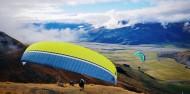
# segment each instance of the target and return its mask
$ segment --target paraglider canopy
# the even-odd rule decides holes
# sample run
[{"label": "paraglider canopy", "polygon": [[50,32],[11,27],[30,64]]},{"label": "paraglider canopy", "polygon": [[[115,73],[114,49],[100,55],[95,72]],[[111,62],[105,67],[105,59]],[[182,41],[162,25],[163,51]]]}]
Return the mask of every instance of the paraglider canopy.
[{"label": "paraglider canopy", "polygon": [[141,52],[135,52],[134,55],[139,57],[143,63],[146,59],[146,56]]},{"label": "paraglider canopy", "polygon": [[75,72],[89,76],[96,78],[113,83],[116,83],[117,81],[117,73],[116,68],[112,62],[108,59],[102,55],[96,52],[84,47],[77,45],[69,43],[59,42],[52,42],[48,41],[46,42],[41,42],[30,45],[26,50],[23,55],[21,59],[21,62],[26,62],[40,64],[50,66],[57,68],[71,71]]}]

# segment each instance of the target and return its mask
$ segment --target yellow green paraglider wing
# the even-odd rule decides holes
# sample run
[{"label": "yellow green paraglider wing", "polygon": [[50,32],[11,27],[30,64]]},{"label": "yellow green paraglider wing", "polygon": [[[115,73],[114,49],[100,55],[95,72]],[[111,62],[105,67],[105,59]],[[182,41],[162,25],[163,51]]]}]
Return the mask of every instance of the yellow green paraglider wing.
[{"label": "yellow green paraglider wing", "polygon": [[116,68],[113,63],[102,55],[96,52],[84,47],[77,45],[69,43],[57,42],[53,42],[47,41],[49,42],[42,42],[36,43],[28,47],[23,55],[21,59],[22,62],[28,62],[46,65],[62,69],[68,70],[79,73],[94,77],[100,79],[104,80],[109,82],[116,83],[117,77],[117,73]]}]

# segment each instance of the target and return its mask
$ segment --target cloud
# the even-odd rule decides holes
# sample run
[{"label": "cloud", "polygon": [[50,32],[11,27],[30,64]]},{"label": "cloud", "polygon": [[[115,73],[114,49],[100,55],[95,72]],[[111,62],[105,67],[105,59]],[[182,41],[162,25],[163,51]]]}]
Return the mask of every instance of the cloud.
[{"label": "cloud", "polygon": [[184,23],[184,27],[183,28],[185,32],[190,32],[190,23],[189,22],[185,22],[187,23]]},{"label": "cloud", "polygon": [[15,38],[20,41],[24,43],[30,44],[33,43],[43,41],[56,41],[69,42],[73,42],[78,40],[79,35],[85,33],[85,32],[82,28],[77,31],[76,30],[72,30],[69,28],[59,30],[57,29],[53,29],[47,30],[42,27],[43,26],[37,27],[36,27],[30,24],[26,27],[24,27],[24,24],[17,21],[15,21],[11,19],[8,20],[7,19],[5,23],[2,23],[5,25],[0,25],[1,31],[3,31],[14,38]]},{"label": "cloud", "polygon": [[[159,0],[161,1],[159,2],[158,2],[156,6],[148,8],[139,9],[127,11],[115,11],[109,12],[110,16],[111,14],[112,16],[108,23],[106,23],[107,27],[111,28],[112,26],[113,28],[117,27],[117,21],[125,20],[129,21],[128,25],[131,25],[136,23],[153,22],[159,22],[163,23],[172,22],[177,22],[181,21],[190,20],[190,8],[189,6],[190,0],[182,1],[175,1],[175,2],[170,0],[166,1]],[[114,26],[116,27],[113,27]]]},{"label": "cloud", "polygon": [[[58,15],[54,15],[48,16],[47,20],[49,18],[51,20],[58,20],[53,18],[58,18],[60,22],[61,21],[64,22],[69,20],[69,21],[73,22],[76,21],[85,22],[93,24],[93,26],[98,28],[99,27],[104,26],[111,29],[113,28],[117,28],[125,26],[129,26],[134,24],[136,23],[155,22],[160,22],[163,24],[169,22],[176,22],[180,21],[189,20],[190,18],[190,8],[188,4],[190,3],[190,0],[186,0],[185,2],[180,0],[176,0],[175,2],[170,0],[160,0],[156,3],[154,0],[150,3],[152,3],[156,6],[145,8],[132,10],[126,11],[118,11],[114,10],[114,9],[104,13],[87,13],[72,15],[61,15],[63,14]],[[125,25],[118,24],[118,21],[122,21],[123,20],[127,20],[129,24]]]},{"label": "cloud", "polygon": [[100,2],[104,2],[117,1],[121,1],[119,0],[64,0],[68,2],[66,2],[68,6],[69,5],[73,5],[84,4],[91,4]]},{"label": "cloud", "polygon": [[[31,43],[39,41],[49,40],[64,41],[74,41],[78,40],[78,35],[83,34],[82,32],[86,32],[81,29],[81,33],[77,33],[69,28],[61,30],[46,30],[41,27],[34,27],[32,26],[28,28],[23,28],[23,24],[29,23],[38,22],[44,23],[53,21],[67,23],[88,23],[92,24],[96,28],[104,26],[110,29],[117,28],[134,25],[136,23],[156,22],[160,22],[163,24],[170,22],[175,22],[187,20],[190,20],[190,10],[189,3],[190,5],[190,0],[126,0],[135,3],[142,2],[146,1],[152,3],[152,7],[123,11],[119,11],[113,10],[115,9],[102,13],[86,13],[68,14],[64,14],[64,10],[61,6],[67,5],[72,6],[83,4],[91,4],[99,2],[107,2],[126,1],[124,0],[59,0],[55,2],[54,0],[0,0],[0,30],[5,32],[25,43],[31,42]],[[126,25],[118,24],[118,22],[123,20],[129,21]]]},{"label": "cloud", "polygon": [[[119,28],[121,27],[134,25],[136,23],[156,22],[159,22],[163,24],[163,25],[168,23],[169,22],[177,22],[181,21],[190,20],[190,8],[188,4],[190,3],[190,0],[186,1],[187,2],[181,1],[176,1],[174,2],[170,0],[166,1],[160,0],[161,1],[157,2],[156,6],[152,7],[139,9],[126,11],[121,11],[111,10],[107,12],[103,13],[93,13],[79,14],[72,17],[73,18],[79,19],[92,24],[96,27],[99,27],[104,26],[111,29],[115,28]],[[124,25],[120,24],[118,24],[118,21],[121,21],[124,20],[128,21],[128,24]]]},{"label": "cloud", "polygon": [[[5,0],[7,1],[2,1],[0,4],[1,8],[0,9],[0,16],[8,17],[12,17],[18,20],[19,19],[25,21],[47,21],[78,22],[87,22],[92,24],[96,27],[105,26],[109,28],[111,27],[115,28],[121,26],[116,26],[120,20],[126,20],[130,21],[128,25],[138,22],[147,22],[151,21],[168,22],[173,22],[188,19],[190,18],[190,8],[189,6],[190,0],[146,0],[146,3],[148,1],[154,5],[153,7],[144,8],[140,9],[125,11],[115,11],[114,9],[104,13],[87,13],[79,14],[81,13],[75,14],[64,14],[64,10],[59,6],[70,5],[86,4],[93,3],[102,2],[121,1],[119,0],[60,0],[55,2],[51,0],[41,0],[43,1],[36,0],[32,0],[28,1],[24,0]],[[144,2],[145,0],[132,0],[130,1],[135,3],[139,2]],[[129,1],[131,0],[127,0],[125,1]]]}]

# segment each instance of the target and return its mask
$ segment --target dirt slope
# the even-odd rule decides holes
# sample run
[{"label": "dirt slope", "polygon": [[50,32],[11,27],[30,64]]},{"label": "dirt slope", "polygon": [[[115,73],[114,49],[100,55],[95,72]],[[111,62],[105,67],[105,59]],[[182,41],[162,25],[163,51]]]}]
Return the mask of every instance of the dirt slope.
[{"label": "dirt slope", "polygon": [[[78,85],[79,84],[75,84],[75,87],[67,85],[69,84],[64,84],[64,87],[57,86],[56,84],[38,84],[26,83],[28,84],[20,83],[4,82],[0,82],[0,94],[140,94],[138,93],[137,93],[123,89],[119,87],[107,86],[101,85],[87,84],[85,87],[84,91],[80,91]],[[142,92],[141,94],[143,94]]]}]

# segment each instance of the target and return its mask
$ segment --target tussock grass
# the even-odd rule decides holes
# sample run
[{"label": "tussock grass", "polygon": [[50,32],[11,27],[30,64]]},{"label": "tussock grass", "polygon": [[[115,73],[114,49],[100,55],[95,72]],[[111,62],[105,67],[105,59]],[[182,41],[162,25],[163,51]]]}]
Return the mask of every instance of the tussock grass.
[{"label": "tussock grass", "polygon": [[42,84],[26,83],[27,84],[21,83],[4,82],[0,82],[0,94],[137,94],[137,93],[129,91],[119,87],[109,86],[98,85],[90,84],[86,85],[84,91],[80,91],[78,85],[76,84],[73,86],[68,85],[70,84],[64,84],[64,87],[60,87],[55,84]]}]

